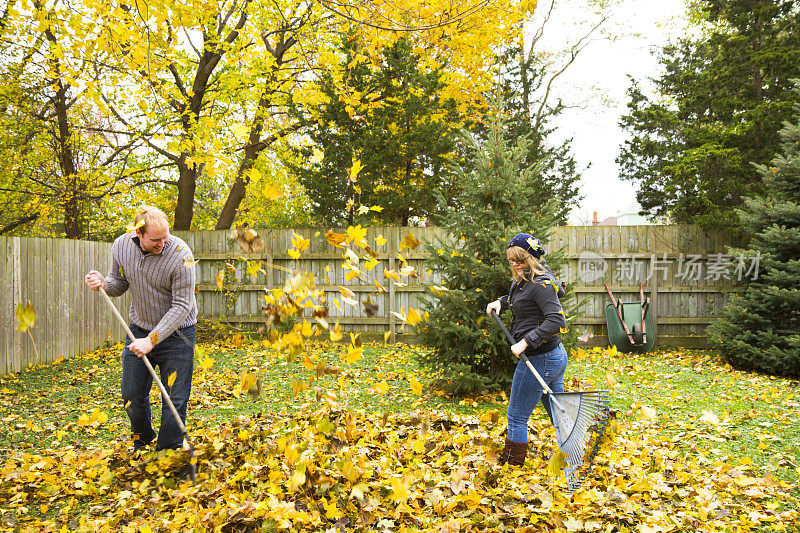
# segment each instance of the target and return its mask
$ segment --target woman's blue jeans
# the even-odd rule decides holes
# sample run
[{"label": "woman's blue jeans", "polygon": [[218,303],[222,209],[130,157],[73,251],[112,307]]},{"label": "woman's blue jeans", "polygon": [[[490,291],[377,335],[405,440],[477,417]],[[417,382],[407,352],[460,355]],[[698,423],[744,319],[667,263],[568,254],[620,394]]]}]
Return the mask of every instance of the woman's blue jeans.
[{"label": "woman's blue jeans", "polygon": [[[527,436],[528,422],[533,410],[540,400],[552,421],[551,409],[549,399],[542,397],[543,391],[542,386],[521,358],[516,368],[512,384],[507,414],[508,424],[508,440],[517,443],[527,443]],[[567,363],[567,353],[562,343],[551,351],[529,357],[531,363],[553,392],[564,392],[564,374]]]},{"label": "woman's blue jeans", "polygon": [[[184,424],[186,420],[187,405],[190,396],[193,368],[195,337],[195,326],[190,326],[179,330],[157,344],[147,356],[152,366],[158,369],[160,378]],[[153,378],[142,360],[127,348],[131,341],[127,337],[122,354],[122,377],[121,390],[123,403],[130,420],[134,449],[138,449],[146,445],[156,437],[151,422],[151,413],[149,395],[153,382]],[[184,437],[171,411],[162,398],[162,407],[161,422],[157,437],[156,450],[181,448]],[[131,331],[137,339],[147,336],[150,332],[131,323]],[[176,375],[174,383],[169,387],[169,377],[174,371]]]}]

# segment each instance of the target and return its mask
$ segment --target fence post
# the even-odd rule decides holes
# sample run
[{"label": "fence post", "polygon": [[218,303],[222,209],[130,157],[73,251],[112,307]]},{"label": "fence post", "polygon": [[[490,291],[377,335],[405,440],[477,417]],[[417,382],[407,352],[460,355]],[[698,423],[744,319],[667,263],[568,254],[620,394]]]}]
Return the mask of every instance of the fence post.
[{"label": "fence post", "polygon": [[[395,281],[390,279],[388,285],[388,310],[387,308],[390,335],[388,341],[392,344],[396,344],[396,318],[394,314],[396,303],[396,288]],[[397,226],[389,228],[389,236],[387,253],[388,259],[389,271],[395,271],[396,265],[395,256],[399,246],[399,229]]]}]

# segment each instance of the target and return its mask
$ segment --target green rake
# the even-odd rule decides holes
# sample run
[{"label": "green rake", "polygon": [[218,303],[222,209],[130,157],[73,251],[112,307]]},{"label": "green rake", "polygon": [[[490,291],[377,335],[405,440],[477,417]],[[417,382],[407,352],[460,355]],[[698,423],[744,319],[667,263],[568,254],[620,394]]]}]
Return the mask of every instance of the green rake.
[{"label": "green rake", "polygon": [[[559,449],[567,456],[564,472],[568,493],[574,492],[584,482],[592,461],[597,454],[604,440],[609,419],[610,396],[608,391],[591,391],[555,393],[547,385],[526,356],[523,352],[520,357],[542,386],[543,392],[548,395],[551,407],[551,416]],[[491,314],[511,344],[516,342],[496,312],[492,310]]]}]

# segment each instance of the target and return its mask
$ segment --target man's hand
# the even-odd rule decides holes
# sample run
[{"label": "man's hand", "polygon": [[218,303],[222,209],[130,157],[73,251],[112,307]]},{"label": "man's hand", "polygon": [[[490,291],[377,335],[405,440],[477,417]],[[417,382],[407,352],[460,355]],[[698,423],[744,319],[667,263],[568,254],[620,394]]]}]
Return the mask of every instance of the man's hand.
[{"label": "man's hand", "polygon": [[101,287],[105,290],[107,290],[107,284],[104,278],[101,273],[95,270],[91,270],[86,274],[85,278],[85,282],[87,286],[93,290],[97,291]]},{"label": "man's hand", "polygon": [[128,345],[128,349],[132,352],[139,357],[146,355],[153,349],[153,345],[151,340],[149,336],[146,337],[135,339]]},{"label": "man's hand", "polygon": [[496,300],[491,302],[487,305],[486,312],[487,314],[491,314],[492,310],[499,314],[501,309],[501,305],[499,300]]},{"label": "man's hand", "polygon": [[513,354],[519,358],[520,356],[528,346],[528,345],[525,339],[523,339],[510,347]]}]

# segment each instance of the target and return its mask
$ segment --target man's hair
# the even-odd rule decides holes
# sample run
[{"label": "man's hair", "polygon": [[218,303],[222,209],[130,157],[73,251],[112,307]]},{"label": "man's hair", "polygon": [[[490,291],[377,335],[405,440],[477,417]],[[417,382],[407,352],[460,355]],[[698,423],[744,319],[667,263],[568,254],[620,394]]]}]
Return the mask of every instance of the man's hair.
[{"label": "man's hair", "polygon": [[155,231],[168,231],[169,227],[169,222],[165,213],[155,206],[143,205],[137,211],[134,221],[134,226],[142,235],[146,234],[148,229],[152,229]]}]

